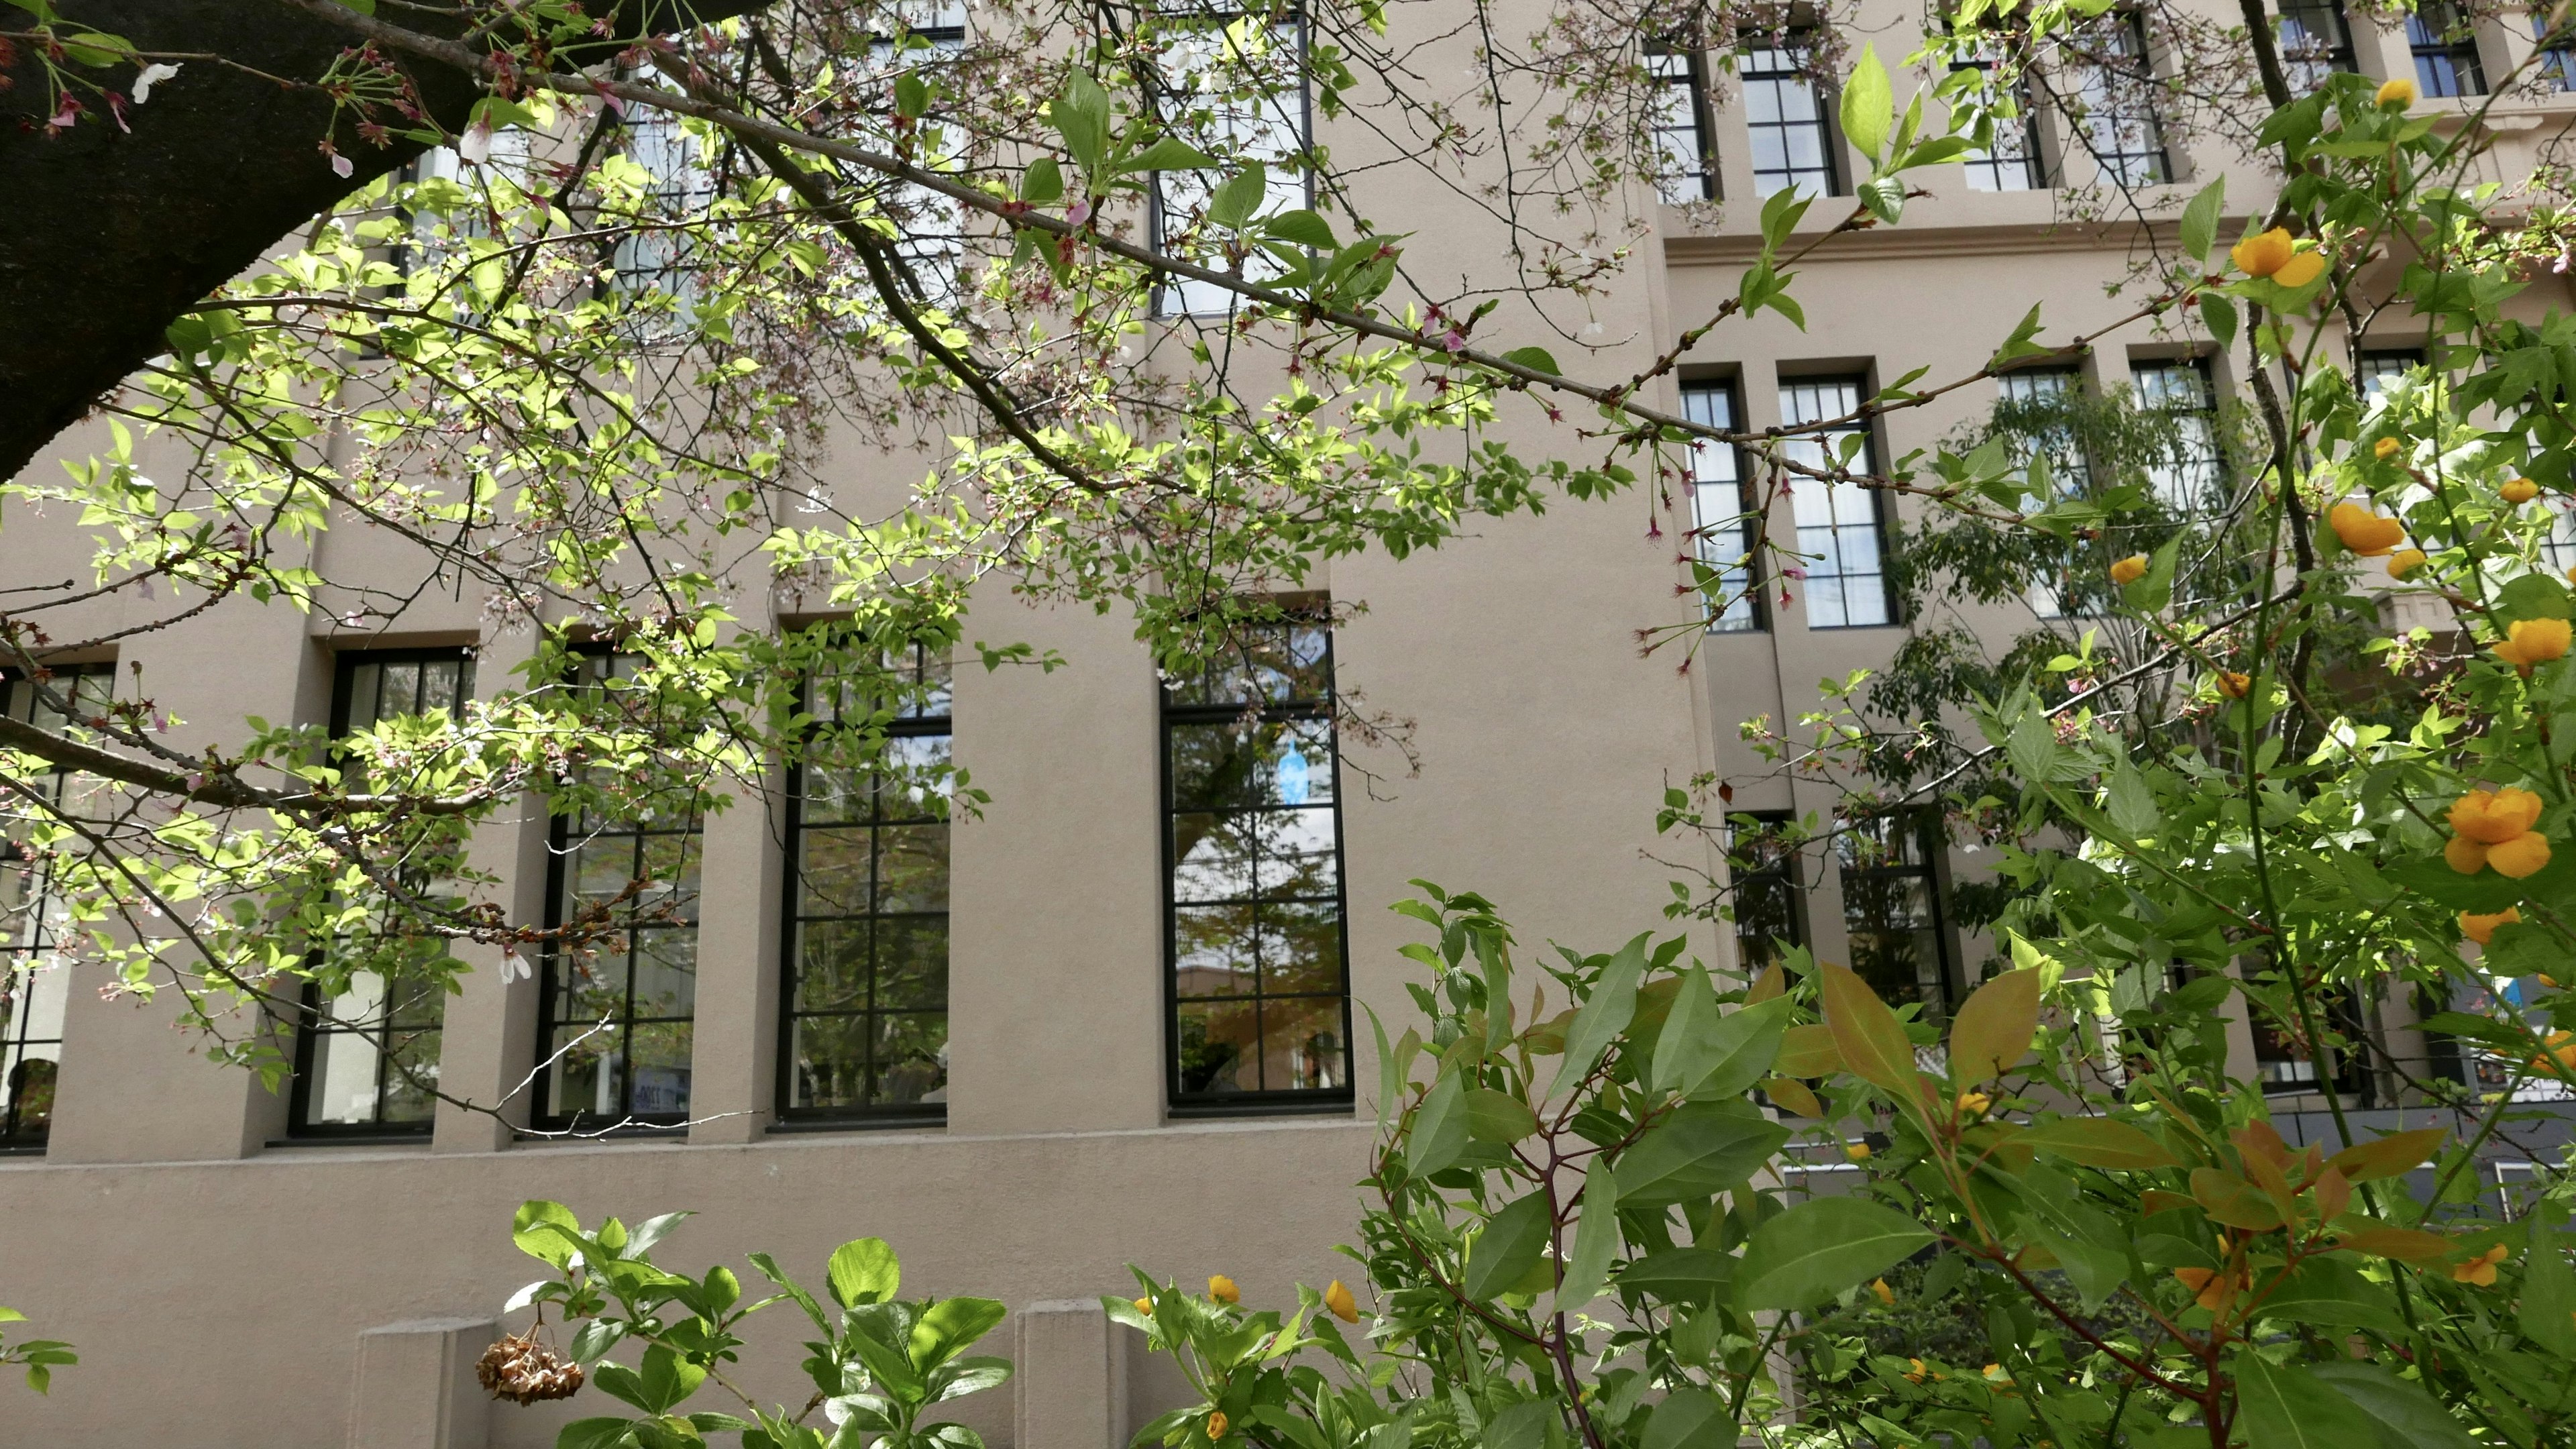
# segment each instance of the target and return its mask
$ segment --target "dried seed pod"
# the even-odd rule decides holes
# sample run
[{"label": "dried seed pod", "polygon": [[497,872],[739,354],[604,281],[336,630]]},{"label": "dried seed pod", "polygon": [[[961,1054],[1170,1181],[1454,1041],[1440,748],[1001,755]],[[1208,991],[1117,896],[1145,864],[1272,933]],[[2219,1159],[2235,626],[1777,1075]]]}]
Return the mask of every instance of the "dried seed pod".
[{"label": "dried seed pod", "polygon": [[540,1401],[573,1397],[583,1385],[585,1376],[578,1364],[566,1361],[531,1335],[510,1335],[491,1345],[476,1364],[477,1379],[497,1399],[508,1399],[524,1407]]}]

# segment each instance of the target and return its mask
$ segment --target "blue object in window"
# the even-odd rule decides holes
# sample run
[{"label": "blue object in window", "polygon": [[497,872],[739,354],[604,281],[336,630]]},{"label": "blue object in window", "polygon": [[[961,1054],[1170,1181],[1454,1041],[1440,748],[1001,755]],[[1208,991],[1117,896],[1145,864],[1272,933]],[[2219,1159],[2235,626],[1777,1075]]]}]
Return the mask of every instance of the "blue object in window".
[{"label": "blue object in window", "polygon": [[1307,804],[1310,792],[1310,768],[1307,760],[1293,739],[1276,763],[1275,774],[1278,797],[1281,803],[1293,806]]}]

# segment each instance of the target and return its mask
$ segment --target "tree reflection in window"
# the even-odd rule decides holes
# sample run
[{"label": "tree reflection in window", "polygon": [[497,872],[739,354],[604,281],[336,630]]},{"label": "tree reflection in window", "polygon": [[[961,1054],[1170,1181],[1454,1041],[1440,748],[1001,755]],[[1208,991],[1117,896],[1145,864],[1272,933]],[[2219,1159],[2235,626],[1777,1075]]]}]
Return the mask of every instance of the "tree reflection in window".
[{"label": "tree reflection in window", "polygon": [[[57,951],[68,924],[66,910],[47,887],[45,859],[30,847],[30,835],[47,819],[45,810],[23,801],[9,812],[4,856],[0,856],[0,912],[5,914],[8,934],[0,944],[0,1151],[41,1151],[49,1135],[54,1108],[70,967]],[[54,701],[68,705],[74,719],[103,713],[112,695],[114,665],[54,666],[42,684]],[[36,683],[15,674],[0,682],[8,717],[48,731],[80,734],[79,728],[41,696]],[[54,805],[77,806],[81,795],[67,773],[55,773],[38,784]]]},{"label": "tree reflection in window", "polygon": [[1920,1001],[1929,1017],[1945,1015],[1949,1005],[1949,943],[1935,859],[1939,836],[1936,816],[1910,812],[1855,821],[1836,839],[1852,968],[1891,1006]]},{"label": "tree reflection in window", "polygon": [[1732,888],[1731,903],[1741,969],[1749,976],[1781,958],[1788,949],[1807,945],[1806,923],[1792,819],[1788,812],[1744,812],[1728,816],[1727,853]]},{"label": "tree reflection in window", "polygon": [[1348,995],[1339,846],[1329,629],[1320,621],[1298,620],[1252,629],[1238,650],[1201,677],[1170,682],[1164,696],[1168,834],[1167,943],[1173,1008],[1169,1089],[1174,1107],[1231,1110],[1260,1105],[1329,1105],[1349,1102]]}]

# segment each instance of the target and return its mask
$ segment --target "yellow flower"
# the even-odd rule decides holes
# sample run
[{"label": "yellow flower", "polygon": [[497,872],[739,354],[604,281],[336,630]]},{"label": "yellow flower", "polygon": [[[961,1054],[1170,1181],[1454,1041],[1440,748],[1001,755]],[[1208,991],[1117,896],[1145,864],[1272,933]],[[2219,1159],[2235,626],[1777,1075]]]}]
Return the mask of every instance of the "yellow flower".
[{"label": "yellow flower", "polygon": [[2408,548],[2398,550],[2390,555],[2386,567],[2392,579],[2402,579],[2426,563],[2427,555],[2421,549]]},{"label": "yellow flower", "polygon": [[1140,1297],[1132,1301],[1133,1305],[1140,1314],[1149,1318],[1153,1316],[1154,1309],[1150,1298]]},{"label": "yellow flower", "polygon": [[2527,878],[2545,868],[2551,857],[2551,848],[2546,837],[2534,831],[2487,849],[2487,863],[2500,874],[2513,879]]},{"label": "yellow flower", "polygon": [[1211,1299],[1228,1304],[1240,1303],[1240,1295],[1237,1286],[1231,1278],[1221,1273],[1210,1277],[1208,1281],[1208,1294]]},{"label": "yellow flower", "polygon": [[1332,1314],[1346,1324],[1358,1323],[1359,1315],[1355,1299],[1349,1288],[1337,1278],[1331,1282],[1322,1296],[1323,1303]]},{"label": "yellow flower", "polygon": [[1871,1285],[1872,1292],[1883,1306],[1893,1306],[1896,1297],[1884,1279],[1874,1279]]},{"label": "yellow flower", "polygon": [[2517,477],[2500,486],[2499,493],[2508,503],[2518,505],[2529,501],[2539,493],[2539,485],[2526,477]]},{"label": "yellow flower", "polygon": [[2279,286],[2293,289],[2307,286],[2325,271],[2326,260],[2320,251],[2310,250],[2296,253],[2273,273],[2272,280]]},{"label": "yellow flower", "polygon": [[2484,868],[2487,861],[2488,847],[2465,836],[2454,836],[2444,847],[2444,860],[2456,873],[2475,874]]},{"label": "yellow flower", "polygon": [[2497,1280],[2497,1265],[2508,1256],[2508,1249],[2502,1244],[2497,1244],[2475,1257],[2453,1266],[2452,1275],[2455,1281],[2480,1286],[2492,1286]]},{"label": "yellow flower", "polygon": [[2455,801],[2448,811],[2448,822],[2457,834],[2489,846],[2506,842],[2532,829],[2542,810],[2542,801],[2535,793],[2508,786],[2498,791],[2472,790]]},{"label": "yellow flower", "polygon": [[2329,523],[2346,549],[2360,556],[2372,557],[2390,554],[2405,538],[2405,528],[2400,520],[2378,516],[2369,509],[2357,504],[2347,502],[2336,504],[2329,514]]},{"label": "yellow flower", "polygon": [[2375,94],[2375,101],[2379,106],[2403,109],[2414,104],[2418,96],[2417,87],[2410,78],[2393,78],[2380,85]]},{"label": "yellow flower", "polygon": [[2515,621],[2508,626],[2507,639],[2491,646],[2498,658],[2526,673],[2534,665],[2560,658],[2567,654],[2571,641],[2571,624],[2565,619],[2534,618]]},{"label": "yellow flower", "polygon": [[1908,1370],[1903,1376],[1907,1381],[1919,1384],[1924,1382],[1927,1372],[1924,1361],[1918,1358],[1909,1358],[1907,1361],[1909,1366]]},{"label": "yellow flower", "polygon": [[2544,1040],[2544,1054],[2530,1060],[2528,1065],[2535,1070],[2544,1072],[2561,1071],[2576,1071],[2576,1034],[2566,1030],[2557,1030]]},{"label": "yellow flower", "polygon": [[2502,924],[2521,922],[2517,908],[2509,907],[2502,912],[2486,914],[2459,912],[2458,919],[2461,931],[2466,938],[2483,947],[2489,944],[2495,930]]},{"label": "yellow flower", "polygon": [[2576,565],[2572,565],[2563,571],[2565,575],[2571,583],[2576,583]]},{"label": "yellow flower", "polygon": [[2251,680],[2249,674],[2232,671],[2221,671],[2217,677],[2218,687],[2223,694],[2232,699],[2244,699],[2250,691]]},{"label": "yellow flower", "polygon": [[2010,1382],[2010,1376],[1997,1364],[1989,1364],[1983,1367],[1983,1377],[1989,1380],[2003,1382]]},{"label": "yellow flower", "polygon": [[2231,250],[2231,258],[2240,269],[2254,277],[2268,277],[2279,271],[2292,257],[2295,248],[2292,236],[2286,229],[2275,227],[2239,242]]},{"label": "yellow flower", "polygon": [[1866,1141],[1855,1141],[1845,1145],[1845,1153],[1848,1160],[1854,1163],[1865,1162],[1871,1158],[1873,1150]]},{"label": "yellow flower", "polygon": [[1972,1090],[1959,1093],[1955,1105],[1959,1112],[1968,1116],[1983,1116],[1991,1106],[1991,1100],[1987,1094]]},{"label": "yellow flower", "polygon": [[2125,586],[2143,577],[2148,570],[2149,562],[2147,556],[2142,554],[2128,556],[2115,561],[2110,565],[2109,576],[2115,584]]},{"label": "yellow flower", "polygon": [[2173,1275],[2187,1287],[2195,1290],[2195,1303],[2213,1313],[2219,1312],[2239,1286],[2238,1276],[2207,1268],[2185,1267],[2173,1269]]},{"label": "yellow flower", "polygon": [[1226,1415],[1221,1410],[1209,1414],[1206,1421],[1206,1432],[1211,1440],[1220,1440],[1225,1437],[1229,1422]]},{"label": "yellow flower", "polygon": [[2374,458],[2384,461],[2396,455],[2403,446],[2401,439],[2394,437],[2381,437],[2373,446]]}]

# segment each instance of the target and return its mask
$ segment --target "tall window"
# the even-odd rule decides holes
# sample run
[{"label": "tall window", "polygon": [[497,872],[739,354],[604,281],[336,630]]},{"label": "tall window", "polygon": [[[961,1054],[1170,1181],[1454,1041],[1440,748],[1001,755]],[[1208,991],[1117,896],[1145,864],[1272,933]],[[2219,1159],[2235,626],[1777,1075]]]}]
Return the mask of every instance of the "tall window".
[{"label": "tall window", "polygon": [[2081,132],[2103,181],[2124,187],[2157,184],[2172,180],[2158,109],[2159,82],[2154,73],[2142,18],[2134,11],[2115,10],[2087,23],[2079,30],[2077,43],[2086,56],[2078,71],[2078,88],[2083,110]]},{"label": "tall window", "polygon": [[[1702,439],[1691,444],[1692,491],[1697,559],[1712,574],[1701,581],[1710,611],[1710,629],[1720,631],[1755,631],[1765,626],[1752,552],[1758,521],[1753,515],[1757,500],[1734,445]],[[1696,423],[1731,431],[1738,427],[1733,386],[1723,382],[1687,383],[1682,390],[1683,413]]]},{"label": "tall window", "polygon": [[1804,893],[1801,888],[1798,852],[1788,844],[1790,812],[1744,812],[1728,816],[1727,857],[1733,889],[1732,904],[1739,962],[1748,976],[1781,957],[1784,947],[1804,946],[1808,940]]},{"label": "tall window", "polygon": [[1949,1004],[1950,944],[1935,863],[1940,846],[1938,816],[1930,812],[1905,812],[1858,821],[1836,838],[1853,969],[1892,1005],[1919,1000],[1930,1015],[1945,1015]]},{"label": "tall window", "polygon": [[[943,307],[954,307],[964,281],[965,218],[959,203],[925,186],[879,177],[870,188],[881,211],[896,225],[898,235],[889,247],[919,299]],[[967,11],[961,0],[904,0],[893,7],[900,24],[870,43],[861,73],[843,82],[852,93],[871,88],[889,93],[897,78],[908,72],[936,70],[965,50]],[[934,154],[926,147],[917,164],[940,171],[954,165],[954,154]],[[934,112],[925,122],[924,139],[937,140],[938,115]],[[878,141],[892,142],[891,133],[870,129]]]},{"label": "tall window", "polygon": [[2147,468],[2149,479],[2158,500],[2179,513],[2208,508],[2224,477],[2213,387],[2206,358],[2192,358],[2131,364],[2139,407],[2168,414],[2174,427],[2164,457]]},{"label": "tall window", "polygon": [[[699,822],[686,800],[618,817],[587,809],[553,819],[549,926],[591,921],[607,928],[595,942],[578,949],[554,948],[545,957],[539,1119],[549,1127],[597,1127],[624,1121],[669,1124],[685,1121],[690,1107],[700,863]],[[623,700],[633,691],[637,656],[600,651],[582,655],[572,685]]]},{"label": "tall window", "polygon": [[2289,84],[2302,95],[2318,89],[2332,73],[2353,73],[2358,67],[2341,0],[2281,0],[2277,32],[2279,55]]},{"label": "tall window", "polygon": [[819,732],[812,757],[797,765],[791,781],[789,835],[791,853],[779,1093],[780,1115],[790,1121],[937,1120],[947,1102],[950,696],[948,663],[940,653],[916,644],[874,677],[820,678],[810,682],[808,705],[820,731],[838,723],[880,727],[887,733],[881,749],[852,750],[845,760]]},{"label": "tall window", "polygon": [[[2014,370],[1999,377],[1995,423],[2006,428],[2018,461],[2027,466],[2036,459],[2044,459],[2052,486],[2059,497],[2075,497],[2090,491],[2090,463],[2069,415],[2082,393],[2080,370],[2073,367]],[[2036,614],[2046,619],[2068,615],[2065,551],[2048,550],[2032,556],[2050,560],[2046,570],[2034,579],[2025,599]]]},{"label": "tall window", "polygon": [[[1980,191],[1999,192],[2045,189],[2035,110],[2029,104],[2027,82],[2016,76],[2010,89],[2016,115],[1995,118],[1991,147],[1968,152],[1963,158],[1969,188]],[[2001,89],[2002,58],[1997,44],[1982,41],[1970,56],[1952,69],[1981,72],[1986,90]]]},{"label": "tall window", "polygon": [[[1265,192],[1256,216],[1310,206],[1310,188],[1301,160],[1307,148],[1311,123],[1304,74],[1304,29],[1298,22],[1272,22],[1226,11],[1210,11],[1200,29],[1179,36],[1162,57],[1162,82],[1169,130],[1232,168],[1254,161],[1264,165]],[[1227,266],[1219,239],[1195,237],[1224,173],[1211,171],[1156,172],[1150,218],[1155,245],[1219,270]],[[1232,312],[1236,294],[1220,286],[1184,279],[1157,282],[1156,309],[1159,315],[1224,314]],[[1243,263],[1243,276],[1256,281],[1279,274],[1278,260],[1256,248]]]},{"label": "tall window", "polygon": [[1654,81],[1654,133],[1660,162],[1657,179],[1660,198],[1674,204],[1711,199],[1717,195],[1717,175],[1711,138],[1713,133],[1698,55],[1693,52],[1653,44],[1645,60]]},{"label": "tall window", "polygon": [[1167,794],[1168,946],[1172,1003],[1169,1093],[1179,1112],[1346,1104],[1350,1100],[1348,979],[1339,844],[1330,632],[1321,620],[1299,620],[1254,630],[1233,657],[1199,678],[1169,680],[1163,702]]},{"label": "tall window", "polygon": [[715,198],[715,179],[699,149],[699,140],[685,129],[678,115],[640,105],[626,113],[620,147],[621,155],[645,173],[634,213],[616,219],[633,228],[615,242],[611,259],[616,290],[628,295],[658,294],[674,299],[676,320],[684,323],[693,316],[697,269],[689,226]]},{"label": "tall window", "polygon": [[[1810,628],[1865,627],[1893,623],[1895,611],[1884,562],[1882,514],[1875,491],[1850,481],[1825,481],[1802,475],[1790,479],[1800,555],[1806,559],[1808,624]],[[1797,427],[1845,416],[1857,411],[1864,391],[1858,379],[1805,380],[1782,384],[1783,425]],[[1855,473],[1875,473],[1874,449],[1865,427],[1846,427],[1787,440],[1783,448],[1789,458],[1813,468],[1830,468],[1841,461],[1846,438],[1861,439],[1847,466]]]},{"label": "tall window", "polygon": [[2446,0],[2422,0],[2407,20],[2408,39],[2420,92],[2428,98],[2484,95],[2487,85],[2470,20]]},{"label": "tall window", "polygon": [[2550,6],[2533,11],[2531,22],[2538,55],[2535,68],[2538,78],[2550,89],[2563,92],[2576,90],[2576,41],[2571,41],[2569,26],[2563,25],[2553,33],[2550,22]]},{"label": "tall window", "polygon": [[[39,816],[22,806],[11,810],[10,838],[0,850],[0,912],[6,916],[5,946],[0,946],[0,1152],[41,1150],[48,1137],[54,1109],[68,985],[68,965],[57,952],[68,923],[46,880],[44,864],[29,847],[27,832]],[[104,709],[112,694],[113,664],[53,667],[44,687],[70,708],[70,717],[40,700],[35,682],[12,676],[1,685],[8,717],[54,732]],[[42,787],[56,805],[75,806],[71,776],[56,773]]]},{"label": "tall window", "polygon": [[1741,54],[1739,66],[1756,194],[1762,196],[1793,189],[1809,195],[1832,195],[1840,191],[1824,97],[1808,68],[1813,58],[1813,37],[1796,30],[1751,39]]},{"label": "tall window", "polygon": [[[447,952],[443,941],[379,943],[398,963],[385,970],[354,970],[344,992],[325,1001],[317,985],[306,985],[298,1028],[290,1123],[295,1136],[397,1135],[429,1132],[436,1103],[445,992],[435,965]],[[443,714],[460,718],[474,691],[474,663],[464,649],[345,652],[337,660],[332,725],[335,740],[403,716]],[[441,885],[416,872],[402,871],[404,885],[430,894]],[[343,782],[353,789],[365,788],[350,761]]]}]

